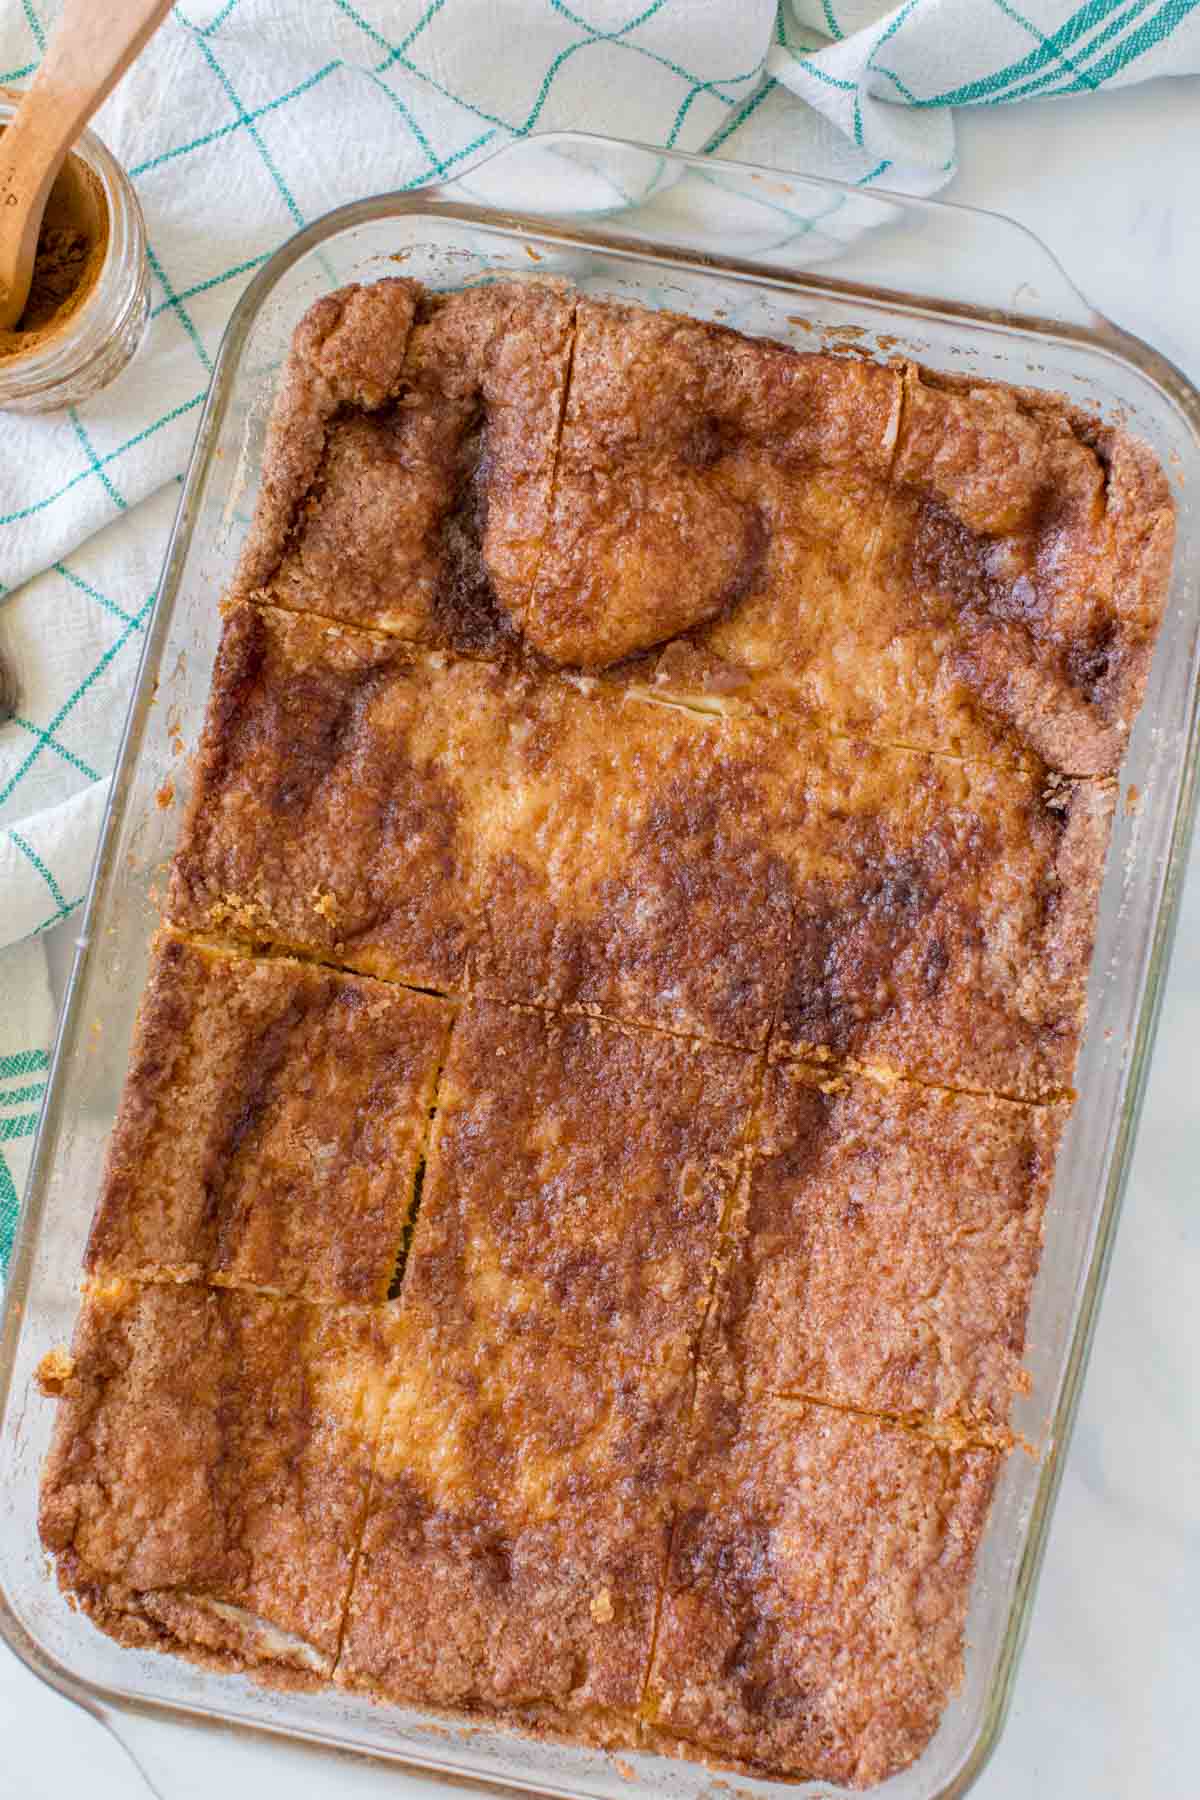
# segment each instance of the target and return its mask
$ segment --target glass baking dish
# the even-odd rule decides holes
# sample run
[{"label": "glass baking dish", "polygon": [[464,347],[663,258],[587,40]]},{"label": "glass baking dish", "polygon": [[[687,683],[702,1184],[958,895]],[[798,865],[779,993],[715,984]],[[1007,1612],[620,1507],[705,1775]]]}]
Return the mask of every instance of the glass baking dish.
[{"label": "glass baking dish", "polygon": [[[1143,711],[1133,737],[1103,895],[1076,1112],[1061,1156],[1029,1326],[1030,1392],[1018,1401],[1015,1424],[1036,1454],[1009,1457],[980,1554],[969,1614],[965,1679],[924,1756],[878,1791],[899,1800],[964,1794],[996,1741],[1010,1694],[1106,1270],[1146,1077],[1195,800],[1200,639],[1200,396],[1167,361],[1093,312],[1037,240],[1009,220],[961,208],[569,133],[514,144],[458,185],[374,198],[343,208],[299,234],[263,268],[238,305],[220,351],[168,554],[131,708],[61,1027],[0,1334],[0,1631],[32,1670],[95,1714],[143,1756],[164,1718],[273,1733],[401,1764],[426,1794],[451,1777],[585,1800],[647,1791],[698,1800],[718,1779],[701,1766],[632,1753],[614,1757],[371,1704],[338,1692],[284,1693],[167,1658],[118,1648],[62,1602],[36,1540],[37,1483],[54,1413],[32,1387],[38,1359],[72,1332],[81,1259],[171,853],[188,794],[188,760],[199,733],[219,627],[218,605],[254,504],[264,433],[280,363],[300,313],[329,287],[401,270],[439,288],[512,271],[567,278],[589,293],[671,307],[797,344],[915,357],[931,367],[1057,390],[1146,437],[1174,479],[1180,529],[1170,599]],[[783,1793],[784,1785],[738,1776],[745,1795]],[[789,1794],[829,1794],[828,1784],[787,1784]]]}]

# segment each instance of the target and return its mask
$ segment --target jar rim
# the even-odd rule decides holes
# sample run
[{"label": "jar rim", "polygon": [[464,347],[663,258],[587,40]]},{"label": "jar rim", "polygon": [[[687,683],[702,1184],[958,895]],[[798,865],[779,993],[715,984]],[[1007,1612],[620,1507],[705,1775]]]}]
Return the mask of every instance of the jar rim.
[{"label": "jar rim", "polygon": [[[69,153],[78,157],[100,183],[108,215],[108,237],[104,258],[92,293],[69,320],[40,346],[0,361],[0,410],[8,402],[40,395],[64,381],[76,379],[127,325],[130,316],[140,303],[146,252],[145,226],[140,203],[128,175],[100,138],[91,129],[84,129]],[[0,126],[16,114],[21,97],[0,90]]]}]

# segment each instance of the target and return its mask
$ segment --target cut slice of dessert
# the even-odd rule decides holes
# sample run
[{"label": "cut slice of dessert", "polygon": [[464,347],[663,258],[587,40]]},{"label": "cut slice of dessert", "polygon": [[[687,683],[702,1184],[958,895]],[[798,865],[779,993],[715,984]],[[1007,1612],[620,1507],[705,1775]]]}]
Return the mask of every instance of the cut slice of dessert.
[{"label": "cut slice of dessert", "polygon": [[410,1214],[438,1068],[454,1013],[448,1002],[286,958],[261,959],[184,941],[168,931],[155,950],[86,1260],[90,1273],[216,1282],[330,1301],[377,1301],[385,1298]]},{"label": "cut slice of dessert", "polygon": [[677,1368],[630,1364],[612,1346],[556,1339],[535,1322],[496,1330],[485,1299],[478,1299],[474,1329],[408,1303],[392,1323],[394,1359],[337,1679],[342,1684],[406,1706],[493,1716],[599,1743],[630,1742],[635,1731],[671,1519],[670,1499],[687,1384]]},{"label": "cut slice of dessert", "polygon": [[239,604],[230,609],[215,668],[192,800],[173,866],[167,917],[189,931],[297,950],[358,970],[438,991],[461,990],[482,907],[473,819],[511,721],[500,673],[485,665],[424,657],[398,641],[274,609]]},{"label": "cut slice of dessert", "polygon": [[772,1051],[818,1061],[852,1061],[942,1085],[1035,1100],[1054,1099],[1070,1089],[1086,1013],[1086,989],[1114,800],[1112,784],[1037,777],[1023,771],[878,748],[860,742],[820,740],[802,744],[776,722],[774,839],[787,870],[794,920],[787,976]]},{"label": "cut slice of dessert", "polygon": [[791,1395],[867,1411],[956,1422],[962,1429],[1003,1438],[1013,1395],[1021,1389],[1026,1314],[1040,1254],[1043,1218],[1068,1107],[1016,1105],[1005,1100],[777,1061],[767,1072],[759,1133],[710,1325],[711,1335],[755,1394]]},{"label": "cut slice of dessert", "polygon": [[507,999],[595,1013],[731,1045],[761,1047],[785,983],[792,907],[784,867],[772,844],[772,792],[761,741],[750,731],[686,710],[631,701],[603,686],[543,679],[528,697],[526,719],[499,769],[486,876],[488,930],[473,953],[472,980],[481,992]]},{"label": "cut slice of dessert", "polygon": [[50,1371],[60,1410],[42,1485],[40,1525],[43,1544],[57,1555],[60,1584],[102,1629],[124,1644],[173,1650],[224,1666],[275,1665],[308,1675],[328,1675],[336,1657],[378,1422],[383,1347],[371,1308],[318,1309],[303,1303],[183,1285],[140,1285],[119,1279],[88,1284],[70,1358]]},{"label": "cut slice of dessert", "polygon": [[395,279],[327,297],[314,306],[299,325],[283,377],[264,457],[262,496],[238,571],[237,592],[267,594],[276,604],[469,652],[491,653],[512,639],[510,615],[523,607],[543,544],[571,343],[574,296],[560,285],[532,280],[489,283],[442,296]]},{"label": "cut slice of dessert", "polygon": [[748,667],[757,648],[778,659],[772,631],[787,628],[796,656],[809,663],[836,623],[840,594],[868,556],[893,452],[901,385],[895,372],[861,361],[801,353],[678,315],[581,301],[554,493],[553,520],[526,613],[518,616],[528,642],[555,663],[599,670],[689,632],[698,646],[721,650],[731,629],[746,641]]},{"label": "cut slice of dessert", "polygon": [[954,1450],[904,1425],[798,1402],[747,1399],[709,1368],[701,1375],[644,1713],[652,1742],[772,1776],[868,1787],[907,1767],[924,1749],[961,1677],[963,1630],[975,1556],[1002,1457],[991,1449]]},{"label": "cut slice of dessert", "polygon": [[442,1073],[418,1222],[402,1289],[406,1301],[471,1326],[476,1303],[485,1304],[494,1331],[573,1340],[590,1349],[609,1345],[632,1358],[676,1366],[686,1360],[707,1294],[711,1261],[742,1162],[761,1069],[759,1060],[741,1052],[589,1019],[476,999],[463,1004]]},{"label": "cut slice of dessert", "polygon": [[1166,477],[1146,445],[1079,412],[1055,395],[955,380],[910,368],[891,496],[882,516],[878,550],[862,598],[860,641],[865,662],[911,710],[904,736],[917,745],[965,755],[1038,764],[1075,775],[1113,775],[1121,762],[1141,699],[1166,599],[1174,532],[1174,509]]}]

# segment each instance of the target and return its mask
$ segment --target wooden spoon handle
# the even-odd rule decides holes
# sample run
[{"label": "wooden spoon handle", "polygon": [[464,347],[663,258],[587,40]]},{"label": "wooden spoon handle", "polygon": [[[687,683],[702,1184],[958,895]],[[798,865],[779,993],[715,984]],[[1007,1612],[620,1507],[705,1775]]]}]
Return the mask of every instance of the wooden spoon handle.
[{"label": "wooden spoon handle", "polygon": [[66,0],[39,68],[25,98],[18,119],[36,103],[36,111],[64,138],[63,155],[131,64],[170,9],[172,0],[106,0],[98,6],[95,0]]},{"label": "wooden spoon handle", "polygon": [[[13,285],[19,271],[31,265],[47,195],[73,142],[168,12],[172,0],[75,0],[66,0],[39,70],[0,142],[0,294]],[[4,214],[9,208],[21,208],[21,229],[4,229]]]}]

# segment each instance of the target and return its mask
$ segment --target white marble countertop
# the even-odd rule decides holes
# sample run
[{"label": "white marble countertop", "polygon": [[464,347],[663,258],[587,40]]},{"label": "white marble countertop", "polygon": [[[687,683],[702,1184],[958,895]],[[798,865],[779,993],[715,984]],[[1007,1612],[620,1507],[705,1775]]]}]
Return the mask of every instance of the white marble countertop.
[{"label": "white marble countertop", "polygon": [[[977,1800],[1188,1800],[1200,1790],[1200,1502],[1200,1080],[1200,858],[1193,857],[1141,1129],[1109,1283],[1009,1723],[993,1759],[974,1790]],[[1010,214],[1042,236],[1093,303],[1171,357],[1200,385],[1200,79],[1189,78],[1094,98],[959,113],[961,173],[944,197]],[[0,1649],[0,1800],[56,1800],[71,1792],[96,1800],[129,1800],[147,1791],[117,1746],[96,1723],[39,1683]],[[426,1796],[433,1790],[350,1762],[316,1761],[302,1752],[177,1732],[168,1737],[156,1777],[165,1800],[247,1794],[253,1782],[262,1800],[397,1793]],[[69,958],[70,927],[50,949],[60,992]]]}]

